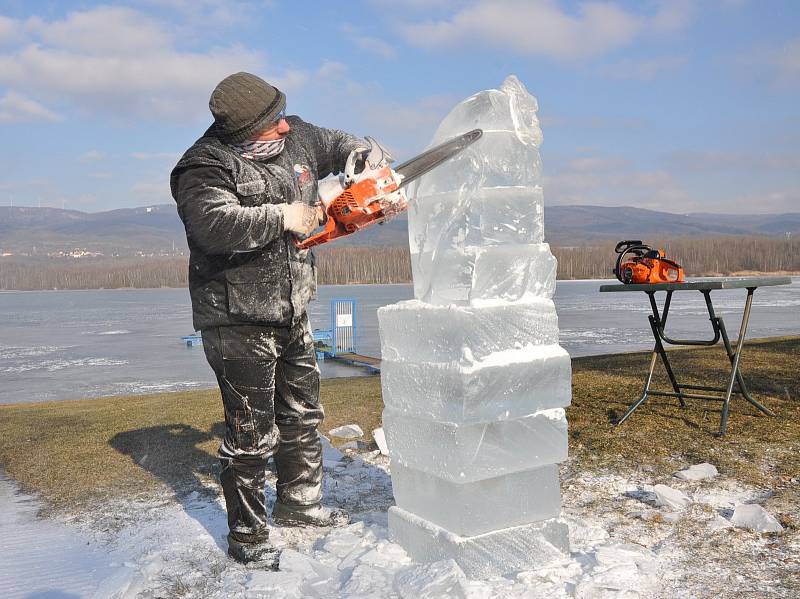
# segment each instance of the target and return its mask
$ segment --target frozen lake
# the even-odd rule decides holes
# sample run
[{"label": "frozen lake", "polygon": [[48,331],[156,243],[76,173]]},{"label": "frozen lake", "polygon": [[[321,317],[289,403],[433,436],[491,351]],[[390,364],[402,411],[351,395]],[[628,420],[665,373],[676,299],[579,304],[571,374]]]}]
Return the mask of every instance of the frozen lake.
[{"label": "frozen lake", "polygon": [[[215,386],[215,381],[200,347],[186,348],[179,337],[192,332],[190,300],[186,289],[0,292],[0,404],[182,390]],[[600,281],[559,281],[555,298],[560,321],[562,344],[574,357],[652,348],[648,322],[649,307],[644,293],[599,294]],[[356,285],[348,286],[320,286],[319,299],[310,305],[313,328],[328,328],[331,298],[355,298],[358,303],[358,351],[364,355],[380,355],[376,310],[380,306],[413,297],[411,285]],[[762,288],[756,291],[748,338],[800,334],[800,276],[789,286]],[[690,336],[711,330],[701,293],[687,292],[674,295],[669,330],[674,337]],[[712,293],[717,314],[723,316],[730,333],[736,335],[746,290],[725,290]],[[351,376],[363,372],[327,362],[320,364],[324,377]]]}]

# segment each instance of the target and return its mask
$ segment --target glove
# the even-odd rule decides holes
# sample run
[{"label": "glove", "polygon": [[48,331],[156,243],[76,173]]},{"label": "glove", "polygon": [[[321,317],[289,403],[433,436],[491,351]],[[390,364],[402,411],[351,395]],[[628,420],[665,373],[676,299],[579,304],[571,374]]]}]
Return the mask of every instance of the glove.
[{"label": "glove", "polygon": [[301,236],[307,235],[317,228],[320,222],[320,208],[297,202],[292,204],[281,204],[280,206],[283,212],[284,230],[289,231]]}]

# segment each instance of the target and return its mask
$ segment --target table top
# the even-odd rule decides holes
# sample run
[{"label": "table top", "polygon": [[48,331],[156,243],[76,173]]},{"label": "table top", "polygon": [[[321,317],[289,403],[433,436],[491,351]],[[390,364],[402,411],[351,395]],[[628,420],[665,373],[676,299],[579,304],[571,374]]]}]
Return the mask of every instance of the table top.
[{"label": "table top", "polygon": [[681,283],[659,283],[649,284],[645,283],[633,284],[625,284],[619,283],[603,285],[599,288],[600,292],[655,291],[673,291],[692,290],[696,291],[724,289],[754,288],[764,286],[771,286],[791,284],[791,278],[787,276],[779,277],[726,277],[695,279]]}]

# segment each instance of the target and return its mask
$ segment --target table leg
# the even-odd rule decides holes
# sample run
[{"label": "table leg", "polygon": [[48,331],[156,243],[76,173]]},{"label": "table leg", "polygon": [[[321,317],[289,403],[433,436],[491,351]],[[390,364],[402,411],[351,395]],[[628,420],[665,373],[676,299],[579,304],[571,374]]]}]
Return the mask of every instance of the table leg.
[{"label": "table leg", "polygon": [[672,292],[668,291],[666,296],[662,315],[660,314],[654,297],[654,293],[649,293],[651,306],[653,313],[649,318],[656,345],[656,349],[660,356],[675,393],[680,403],[681,407],[686,407],[680,386],[677,381],[662,342],[664,335],[664,330],[668,316],[671,300]]},{"label": "table leg", "polygon": [[[736,380],[742,393],[742,396],[756,408],[768,416],[776,416],[774,412],[752,396],[744,381],[744,376],[740,367],[736,371]],[[725,349],[728,353],[728,357],[733,367],[733,361],[736,354],[732,348],[727,332],[725,329],[725,324],[720,317],[719,325],[722,330],[722,341],[725,345]]]},{"label": "table leg", "polygon": [[[741,368],[738,368],[736,372],[736,380],[743,397],[755,407],[762,412],[770,416],[775,416],[776,414],[752,397],[745,383]],[[724,323],[721,318],[718,318],[719,327],[721,328],[723,342],[730,361],[732,365],[735,357],[735,353],[730,344],[725,327]]]},{"label": "table leg", "polygon": [[[681,394],[681,391],[671,367],[669,360],[661,340],[661,334],[663,323],[659,315],[658,308],[652,293],[648,293],[651,303],[653,311],[653,315],[649,315],[648,318],[654,338],[655,343],[648,372],[642,392],[641,396],[634,402],[629,407],[625,414],[614,424],[618,425],[621,424],[647,399],[654,372],[655,365],[660,355],[673,387],[682,407],[685,407],[685,402]],[[666,317],[668,310],[670,293],[668,294],[665,306],[665,311],[664,316]]]},{"label": "table leg", "polygon": [[[729,406],[734,383],[739,381],[740,389],[744,397],[754,405],[765,413],[771,415],[775,415],[772,412],[751,397],[746,392],[746,387],[742,386],[743,379],[739,370],[739,363],[749,320],[754,290],[756,288],[747,288],[748,292],[738,338],[736,348],[731,361],[732,365],[732,369],[725,395],[719,435],[723,436],[726,431],[728,415],[729,415]],[[728,342],[725,348],[730,347]],[[729,359],[732,357],[729,351]]]},{"label": "table leg", "polygon": [[624,415],[616,421],[615,425],[621,424],[646,400],[653,375],[655,366],[658,356],[659,355],[655,347],[652,353],[648,375],[646,379],[642,393],[639,399],[632,403]]}]

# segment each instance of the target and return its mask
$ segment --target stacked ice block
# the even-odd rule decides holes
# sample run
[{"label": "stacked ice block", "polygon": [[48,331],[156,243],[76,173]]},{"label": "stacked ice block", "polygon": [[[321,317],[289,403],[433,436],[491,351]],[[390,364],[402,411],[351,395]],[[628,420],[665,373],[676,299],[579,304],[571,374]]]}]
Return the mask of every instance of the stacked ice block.
[{"label": "stacked ice block", "polygon": [[567,457],[567,425],[563,409],[571,399],[571,368],[568,354],[558,344],[558,323],[552,299],[557,264],[543,238],[543,201],[539,147],[541,143],[536,100],[513,75],[497,90],[483,91],[458,104],[438,127],[432,145],[476,127],[483,129],[483,137],[456,158],[423,177],[412,192],[409,225],[415,299],[382,308],[378,311],[382,348],[383,421],[391,459],[396,506],[389,510],[391,534],[419,561],[454,558],[469,576],[480,577],[533,568],[568,551],[567,527],[558,518],[560,510],[558,463]]}]

